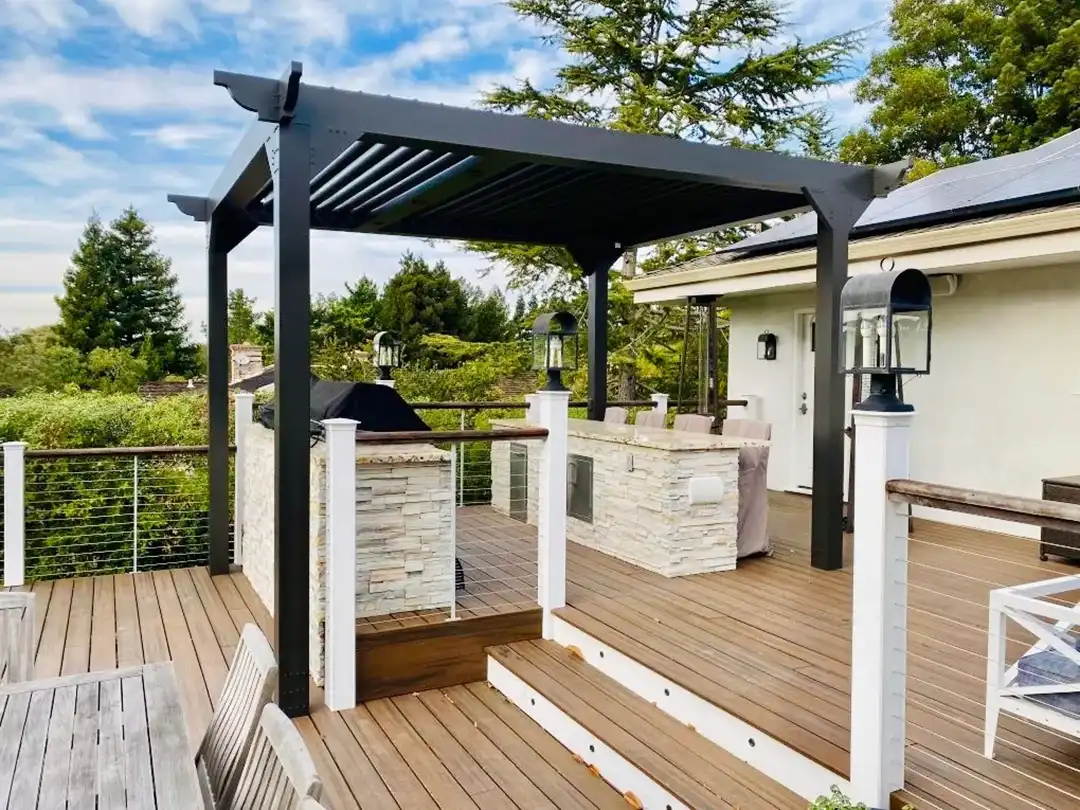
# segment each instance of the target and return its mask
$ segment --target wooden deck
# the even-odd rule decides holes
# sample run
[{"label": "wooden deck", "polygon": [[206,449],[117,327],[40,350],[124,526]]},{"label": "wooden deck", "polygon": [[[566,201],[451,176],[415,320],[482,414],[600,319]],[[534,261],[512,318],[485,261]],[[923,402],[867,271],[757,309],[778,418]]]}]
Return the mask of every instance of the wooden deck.
[{"label": "wooden deck", "polygon": [[[296,720],[329,790],[328,804],[332,810],[475,810],[525,808],[596,810],[626,810],[626,801],[537,725],[482,682],[370,702],[351,712],[331,713],[321,706],[320,690],[313,690],[313,715]],[[213,577],[203,568],[36,582],[36,677],[43,678],[173,660],[177,669],[192,754],[209,721],[243,625],[254,620],[272,638],[271,619],[242,574]]]},{"label": "wooden deck", "polygon": [[[847,775],[849,742],[851,569],[826,573],[809,567],[809,498],[776,494],[771,497],[770,529],[776,548],[774,557],[743,560],[735,572],[667,579],[585,548],[571,546],[568,559],[568,607],[560,613],[574,625],[841,774]],[[900,797],[920,809],[1063,810],[1080,805],[1080,742],[1019,719],[1003,717],[996,761],[981,756],[986,662],[987,597],[991,588],[1080,572],[1076,566],[1039,562],[1037,542],[917,520],[910,545],[908,754],[906,792]],[[1009,654],[1014,660],[1031,641],[1010,627]]]},{"label": "wooden deck", "polygon": [[[735,572],[668,579],[572,544],[568,561],[568,621],[838,772],[846,773],[848,759],[851,571],[819,572],[808,567],[809,501],[798,496],[772,497],[773,557],[741,561]],[[1016,719],[1004,719],[997,762],[981,757],[988,589],[1080,571],[1076,566],[1039,562],[1035,542],[917,521],[911,544],[910,632],[907,789],[903,797],[922,810],[1064,810],[1080,803],[1080,743]],[[626,808],[626,802],[529,719],[483,683],[369,702],[353,712],[331,713],[320,707],[317,692],[313,716],[297,721],[329,786],[331,808]],[[168,660],[177,663],[191,740],[198,740],[209,718],[243,623],[254,620],[270,634],[269,618],[242,575],[210,577],[204,568],[37,583],[37,676],[44,677]],[[490,513],[477,515],[488,531],[488,572],[473,578],[494,581],[509,570],[520,583],[533,576],[526,565],[505,567],[513,555],[536,555],[531,530]],[[1022,635],[1010,631],[1013,656],[1025,647]]]}]

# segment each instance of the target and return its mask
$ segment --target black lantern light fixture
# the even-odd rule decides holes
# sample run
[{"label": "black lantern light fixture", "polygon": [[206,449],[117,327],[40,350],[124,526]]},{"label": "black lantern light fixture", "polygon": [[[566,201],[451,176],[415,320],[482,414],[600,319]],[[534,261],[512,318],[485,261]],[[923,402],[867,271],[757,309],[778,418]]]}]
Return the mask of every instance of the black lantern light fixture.
[{"label": "black lantern light fixture", "polygon": [[565,390],[561,376],[562,370],[573,370],[577,368],[579,346],[578,327],[576,318],[568,312],[561,311],[552,313],[545,313],[538,316],[533,325],[533,344],[534,370],[547,370],[546,390]]},{"label": "black lantern light fixture", "polygon": [[391,369],[400,368],[402,363],[402,349],[401,344],[389,331],[380,331],[373,337],[374,363],[379,371],[379,380],[386,381],[392,380]]},{"label": "black lantern light fixture", "polygon": [[757,341],[757,359],[770,361],[776,359],[777,353],[777,337],[773,333],[766,331],[759,335]]},{"label": "black lantern light fixture", "polygon": [[900,375],[921,375],[930,373],[931,289],[927,276],[917,268],[854,276],[846,282],[841,295],[842,373],[870,375],[870,395],[854,407],[861,410],[886,411],[911,411],[913,406],[903,403],[897,395],[897,382]]}]

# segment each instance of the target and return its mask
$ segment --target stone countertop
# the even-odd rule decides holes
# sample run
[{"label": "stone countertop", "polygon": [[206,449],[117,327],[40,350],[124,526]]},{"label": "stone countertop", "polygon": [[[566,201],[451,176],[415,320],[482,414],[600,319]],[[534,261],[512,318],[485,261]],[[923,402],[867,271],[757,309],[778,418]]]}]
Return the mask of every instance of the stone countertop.
[{"label": "stone countertop", "polygon": [[[621,444],[677,452],[734,449],[746,447],[768,447],[769,441],[697,433],[625,424],[616,424],[587,420],[569,419],[568,434],[576,437]],[[520,419],[492,420],[492,426],[510,428],[527,426],[525,421]]]},{"label": "stone countertop", "polygon": [[[448,463],[451,456],[450,452],[439,448],[431,444],[404,444],[386,445],[364,442],[357,444],[356,461],[358,465],[416,465]],[[312,448],[312,452],[325,457],[326,447],[325,441],[320,441]]]}]

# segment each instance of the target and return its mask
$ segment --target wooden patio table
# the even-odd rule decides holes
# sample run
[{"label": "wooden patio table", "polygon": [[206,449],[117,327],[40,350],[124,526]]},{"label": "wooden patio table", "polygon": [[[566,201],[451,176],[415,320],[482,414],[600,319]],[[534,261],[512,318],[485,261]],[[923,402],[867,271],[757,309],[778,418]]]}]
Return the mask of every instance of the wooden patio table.
[{"label": "wooden patio table", "polygon": [[162,663],[0,686],[0,810],[26,810],[139,808],[143,810],[195,810],[203,806],[197,775],[187,738],[178,687],[172,663]]}]

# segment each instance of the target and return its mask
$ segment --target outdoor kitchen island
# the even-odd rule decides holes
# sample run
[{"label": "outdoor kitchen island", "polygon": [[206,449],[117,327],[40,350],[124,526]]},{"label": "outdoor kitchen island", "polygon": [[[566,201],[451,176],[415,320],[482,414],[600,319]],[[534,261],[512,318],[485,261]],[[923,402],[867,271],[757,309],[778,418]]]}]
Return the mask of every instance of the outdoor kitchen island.
[{"label": "outdoor kitchen island", "polygon": [[[570,419],[568,431],[568,478],[567,539],[665,576],[677,576],[731,570],[736,566],[737,544],[739,452],[742,447],[768,445],[765,441],[575,419]],[[492,452],[492,505],[495,510],[536,525],[538,506],[538,451],[515,443],[495,443]],[[492,427],[522,427],[525,420],[493,420]]]}]

